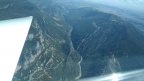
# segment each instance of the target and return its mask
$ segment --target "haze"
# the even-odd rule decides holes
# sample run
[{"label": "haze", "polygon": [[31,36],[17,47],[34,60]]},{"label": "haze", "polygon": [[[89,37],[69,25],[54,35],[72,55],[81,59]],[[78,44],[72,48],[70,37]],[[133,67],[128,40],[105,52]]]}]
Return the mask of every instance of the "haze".
[{"label": "haze", "polygon": [[137,11],[144,12],[144,0],[88,0],[86,1],[91,1],[92,2],[104,4],[117,7],[131,10],[136,10]]}]

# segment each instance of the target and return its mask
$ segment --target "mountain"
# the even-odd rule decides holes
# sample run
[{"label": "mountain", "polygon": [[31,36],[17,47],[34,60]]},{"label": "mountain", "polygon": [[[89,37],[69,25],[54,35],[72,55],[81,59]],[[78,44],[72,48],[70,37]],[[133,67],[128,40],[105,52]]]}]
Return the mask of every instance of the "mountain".
[{"label": "mountain", "polygon": [[70,23],[71,23],[73,28],[71,37],[74,47],[83,58],[83,60],[81,64],[82,70],[82,78],[94,76],[97,76],[109,73],[117,72],[126,71],[143,68],[143,61],[144,46],[143,42],[144,38],[144,32],[133,25],[124,21],[119,17],[115,15],[102,12],[88,7],[87,8],[83,7],[85,8],[74,9],[70,12],[67,18]]},{"label": "mountain", "polygon": [[[38,8],[38,7],[31,3],[25,0],[1,0],[0,3],[0,18],[1,20],[15,18],[29,16],[31,15],[34,18],[30,29],[28,34],[27,39],[23,48],[23,50],[13,78],[13,81],[41,81],[39,80],[46,81],[71,81],[76,78],[79,78],[80,74],[80,67],[79,63],[81,59],[81,57],[73,47],[72,44],[70,37],[71,27],[67,24],[65,22],[62,17],[60,13],[56,12],[55,8],[52,7],[57,5],[54,4],[49,6],[49,9],[53,9],[52,11],[46,12]],[[57,7],[57,9],[61,9],[63,8]]]},{"label": "mountain", "polygon": [[132,70],[140,69],[144,68],[143,61],[144,55],[144,31],[132,23],[124,20],[119,16],[115,14],[108,13],[101,11],[93,7],[89,6],[89,4],[85,2],[65,0],[55,0],[57,1],[49,0],[40,0],[42,1],[34,0],[0,0],[0,20],[15,18],[29,16],[33,16],[34,18],[30,29],[24,46],[21,55],[12,81],[73,81],[81,78],[85,78],[95,76],[99,76],[104,75],[110,73],[120,72]]}]

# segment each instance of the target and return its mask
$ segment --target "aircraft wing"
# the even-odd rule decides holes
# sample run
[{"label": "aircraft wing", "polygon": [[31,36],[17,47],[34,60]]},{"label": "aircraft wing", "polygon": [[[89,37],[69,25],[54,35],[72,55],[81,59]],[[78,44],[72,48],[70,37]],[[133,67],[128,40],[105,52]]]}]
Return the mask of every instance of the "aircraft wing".
[{"label": "aircraft wing", "polygon": [[8,20],[0,21],[0,81],[11,81],[13,77],[14,73],[15,70],[21,53],[23,46],[29,30],[32,20],[32,16],[28,17],[20,18],[16,19],[12,19]]}]

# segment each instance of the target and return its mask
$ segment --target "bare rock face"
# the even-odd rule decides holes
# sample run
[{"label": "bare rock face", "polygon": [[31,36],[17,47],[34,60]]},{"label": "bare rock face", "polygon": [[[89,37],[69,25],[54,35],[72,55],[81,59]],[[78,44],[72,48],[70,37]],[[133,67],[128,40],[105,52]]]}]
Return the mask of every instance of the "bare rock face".
[{"label": "bare rock face", "polygon": [[75,2],[63,0],[62,1],[58,0],[55,1],[51,0],[40,0],[42,1],[34,0],[0,0],[0,20],[15,18],[29,16],[33,16],[33,21],[30,29],[17,66],[14,74],[13,81],[74,81],[80,78],[84,78],[88,77],[104,75],[105,74],[131,70],[140,69],[144,67],[143,63],[144,45],[143,40],[144,42],[144,32],[139,28],[131,24],[126,22],[119,17],[115,15],[102,12],[91,7],[88,7],[87,3]]},{"label": "bare rock face", "polygon": [[52,8],[54,5],[49,5],[49,7],[54,10],[46,12],[45,10],[38,8],[40,6],[35,6],[35,5],[25,0],[24,1],[18,0],[10,0],[4,1],[6,0],[1,0],[0,3],[4,3],[0,5],[1,6],[0,11],[0,15],[4,15],[0,17],[0,19],[7,19],[21,17],[30,16],[30,15],[34,17],[29,33],[19,60],[19,62],[16,69],[15,74],[13,78],[13,81],[72,81],[81,77],[80,76],[81,71],[80,66],[81,56],[77,53],[73,47],[70,36],[71,34],[71,27],[67,24],[65,22],[63,18],[62,19],[62,14],[58,13],[57,9],[56,8]]}]

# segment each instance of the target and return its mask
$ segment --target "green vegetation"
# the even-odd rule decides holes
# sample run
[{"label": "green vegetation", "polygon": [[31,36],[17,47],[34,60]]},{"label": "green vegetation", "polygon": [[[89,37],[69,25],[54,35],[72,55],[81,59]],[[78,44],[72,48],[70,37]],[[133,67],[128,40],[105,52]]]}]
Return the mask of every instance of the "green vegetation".
[{"label": "green vegetation", "polygon": [[[71,37],[74,47],[83,58],[83,60],[81,64],[82,68],[82,78],[87,77],[99,75],[113,72],[114,71],[128,71],[130,70],[143,68],[142,59],[139,59],[139,56],[142,56],[144,53],[144,44],[143,46],[144,36],[143,31],[139,30],[138,28],[131,24],[124,21],[120,18],[115,15],[102,12],[99,11],[95,9],[93,9],[89,7],[81,7],[83,8],[71,9],[67,17],[67,21],[71,24],[73,28]],[[116,56],[112,58],[116,58],[118,62],[111,62],[116,66],[109,66],[109,61],[113,55]],[[139,63],[133,65],[134,60]]]}]

